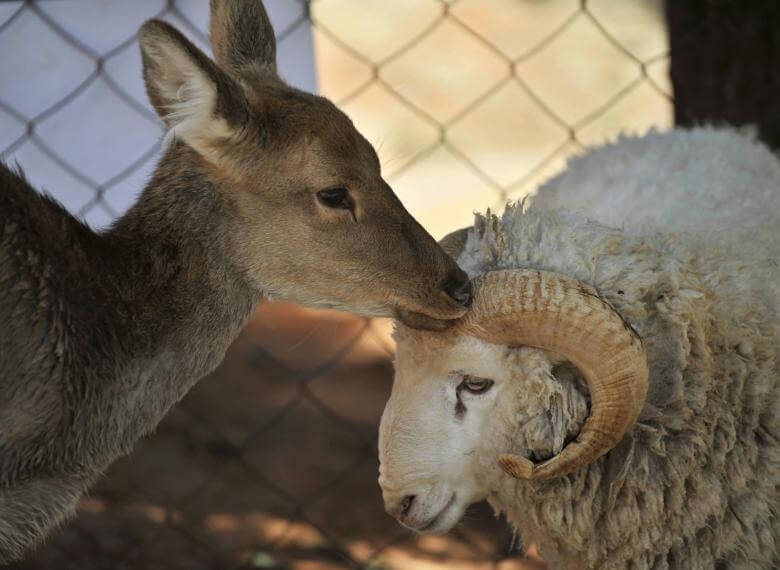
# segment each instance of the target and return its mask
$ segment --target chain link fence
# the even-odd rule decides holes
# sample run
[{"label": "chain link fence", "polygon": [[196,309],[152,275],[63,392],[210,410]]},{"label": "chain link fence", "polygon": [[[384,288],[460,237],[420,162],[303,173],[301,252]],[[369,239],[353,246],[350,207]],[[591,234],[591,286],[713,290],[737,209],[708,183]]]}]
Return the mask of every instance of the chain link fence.
[{"label": "chain link fence", "polygon": [[[113,466],[70,523],[18,568],[140,569],[257,568],[292,569],[365,568],[429,569],[536,568],[540,563],[520,558],[518,539],[483,506],[477,506],[448,537],[420,537],[403,531],[383,512],[377,480],[376,430],[392,382],[390,323],[266,303],[232,347],[220,368],[199,383],[150,438]],[[283,0],[275,25],[282,69],[294,84],[314,88],[296,50],[314,50],[319,90],[343,108],[378,148],[385,174],[413,214],[437,237],[470,221],[472,213],[522,197],[563,165],[568,157],[619,132],[671,126],[667,44],[660,2],[647,0],[450,0],[357,1],[353,0]],[[68,12],[69,1],[0,2],[0,160],[40,165],[29,175],[95,227],[103,227],[131,205],[159,157],[163,129],[143,94],[135,31],[150,16],[168,19],[206,50],[207,0],[143,0],[124,4],[125,37],[101,42]],[[25,38],[31,46],[45,34],[71,55],[50,71],[66,75],[64,93],[48,92],[45,73],[29,74],[36,51],[9,53],[10,42]],[[85,138],[122,158],[111,163],[79,151]],[[107,4],[92,1],[96,12]]]}]

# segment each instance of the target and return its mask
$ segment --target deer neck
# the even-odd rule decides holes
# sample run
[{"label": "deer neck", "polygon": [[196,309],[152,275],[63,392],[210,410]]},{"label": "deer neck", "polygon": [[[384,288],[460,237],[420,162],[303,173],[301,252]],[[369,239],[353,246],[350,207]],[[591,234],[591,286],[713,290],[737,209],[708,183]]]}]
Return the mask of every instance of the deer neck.
[{"label": "deer neck", "polygon": [[[193,383],[216,367],[262,297],[262,292],[252,287],[232,262],[226,228],[231,222],[231,209],[209,178],[199,157],[182,145],[176,145],[164,158],[136,205],[101,237],[107,269],[101,279],[98,293],[104,296],[112,307],[110,327],[115,335],[115,342],[132,374],[139,368],[148,376],[149,386],[168,407],[182,396]],[[120,382],[124,374],[119,370]]]}]

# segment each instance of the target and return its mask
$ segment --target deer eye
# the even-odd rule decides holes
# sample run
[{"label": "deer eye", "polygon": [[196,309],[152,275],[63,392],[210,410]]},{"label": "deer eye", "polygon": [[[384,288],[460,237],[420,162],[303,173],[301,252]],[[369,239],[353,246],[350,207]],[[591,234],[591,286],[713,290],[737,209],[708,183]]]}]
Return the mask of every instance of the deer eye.
[{"label": "deer eye", "polygon": [[473,394],[482,394],[488,391],[492,386],[494,382],[492,380],[468,375],[464,375],[462,380],[458,388],[463,389]]},{"label": "deer eye", "polygon": [[347,189],[343,187],[338,187],[319,191],[317,194],[318,199],[325,207],[336,209],[351,209],[352,206]]}]

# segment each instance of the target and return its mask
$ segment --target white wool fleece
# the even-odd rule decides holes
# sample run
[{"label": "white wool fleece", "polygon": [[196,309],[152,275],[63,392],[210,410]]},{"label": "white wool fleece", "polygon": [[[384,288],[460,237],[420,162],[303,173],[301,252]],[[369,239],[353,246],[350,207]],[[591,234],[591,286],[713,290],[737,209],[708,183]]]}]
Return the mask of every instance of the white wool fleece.
[{"label": "white wool fleece", "polygon": [[[472,276],[495,269],[531,267],[559,272],[594,285],[645,340],[651,371],[648,401],[636,425],[613,451],[577,473],[549,481],[531,482],[509,479],[494,462],[500,452],[526,453],[540,426],[486,424],[480,451],[482,477],[495,509],[504,512],[526,541],[538,542],[551,568],[768,569],[780,566],[780,214],[780,163],[761,143],[732,130],[696,129],[622,139],[571,161],[568,170],[543,186],[526,212],[521,205],[509,206],[502,217],[479,216],[457,261]],[[566,391],[558,391],[564,398],[551,408],[546,422],[581,423],[582,408],[566,401]],[[572,382],[571,378],[546,376],[548,382]]]},{"label": "white wool fleece", "polygon": [[690,130],[678,129],[663,133],[652,130],[642,137],[620,136],[615,143],[590,150],[584,155],[570,159],[565,171],[541,186],[537,194],[531,198],[532,208],[548,210],[563,209],[633,233],[664,231],[682,231],[695,232],[726,228],[732,231],[753,233],[757,226],[776,225],[780,211],[780,161],[749,132],[730,129],[698,128]]}]

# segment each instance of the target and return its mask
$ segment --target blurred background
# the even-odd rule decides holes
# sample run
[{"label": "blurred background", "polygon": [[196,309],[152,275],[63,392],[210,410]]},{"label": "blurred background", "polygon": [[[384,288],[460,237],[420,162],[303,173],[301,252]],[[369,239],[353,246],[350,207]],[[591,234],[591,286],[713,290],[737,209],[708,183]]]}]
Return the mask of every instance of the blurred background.
[{"label": "blurred background", "polygon": [[[472,221],[474,211],[501,210],[507,201],[522,199],[565,166],[566,158],[625,134],[700,122],[757,123],[762,138],[778,140],[777,62],[778,49],[768,2],[749,8],[728,2],[701,2],[697,8],[644,0],[271,0],[266,2],[277,33],[280,73],[293,85],[328,96],[343,109],[378,150],[386,177],[408,209],[437,238]],[[537,557],[523,558],[522,544],[485,505],[477,505],[449,536],[424,538],[406,532],[384,513],[377,483],[376,431],[392,380],[392,323],[268,302],[260,308],[216,372],[200,382],[161,424],[155,435],[140,442],[132,454],[116,463],[80,507],[78,515],[17,569],[150,569],[253,568],[317,570],[345,568],[416,570],[541,568]],[[157,16],[171,22],[207,52],[208,0],[22,0],[0,2],[0,160],[20,163],[35,186],[44,189],[97,229],[105,227],[134,202],[158,160],[163,129],[145,96],[135,33],[144,20]],[[745,52],[755,64],[747,72]]]}]

